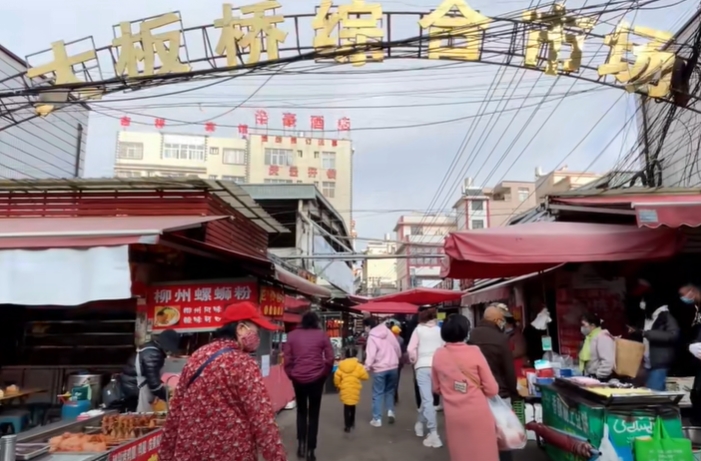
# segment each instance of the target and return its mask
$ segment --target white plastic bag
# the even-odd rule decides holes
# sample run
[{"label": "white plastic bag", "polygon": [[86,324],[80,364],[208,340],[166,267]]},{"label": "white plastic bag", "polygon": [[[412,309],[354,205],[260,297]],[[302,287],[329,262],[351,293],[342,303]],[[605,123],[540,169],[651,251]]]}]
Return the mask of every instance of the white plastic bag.
[{"label": "white plastic bag", "polygon": [[488,399],[488,403],[496,421],[497,436],[499,447],[501,451],[523,449],[527,443],[527,434],[525,428],[511,408],[504,400],[497,396]]},{"label": "white plastic bag", "polygon": [[599,449],[600,455],[597,461],[620,461],[619,457],[614,446],[610,439],[609,435],[609,431],[608,424],[604,424],[604,430],[602,440]]}]

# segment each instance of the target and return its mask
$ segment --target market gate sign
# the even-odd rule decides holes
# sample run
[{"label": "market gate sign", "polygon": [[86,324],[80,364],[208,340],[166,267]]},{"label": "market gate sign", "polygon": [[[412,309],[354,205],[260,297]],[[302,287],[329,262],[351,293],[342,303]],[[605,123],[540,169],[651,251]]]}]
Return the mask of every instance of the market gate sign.
[{"label": "market gate sign", "polygon": [[[48,50],[27,57],[29,85],[26,92],[15,92],[16,96],[37,95],[62,86],[78,101],[96,99],[113,92],[140,89],[174,80],[179,81],[200,78],[210,74],[279,65],[302,60],[312,60],[359,66],[392,58],[419,58],[488,63],[538,70],[553,76],[564,75],[645,94],[652,98],[667,98],[671,92],[672,73],[678,68],[678,58],[665,48],[673,34],[621,22],[607,35],[596,35],[594,30],[605,11],[590,9],[568,11],[564,5],[556,4],[546,10],[535,9],[503,17],[488,17],[470,7],[465,0],[443,0],[434,11],[426,13],[385,12],[380,3],[370,3],[363,0],[347,0],[335,7],[330,0],[322,0],[313,14],[283,15],[276,12],[281,2],[269,0],[238,7],[224,3],[220,15],[208,25],[184,28],[180,14],[176,12],[115,25],[112,44],[96,49],[92,37],[71,42],[55,41]],[[594,65],[595,51],[587,64],[583,64],[585,43],[596,40],[609,51],[607,59]],[[420,36],[396,39],[391,35],[400,19],[413,21],[419,28]],[[110,61],[116,77],[103,80],[100,63]],[[45,116],[55,108],[47,97],[38,111]],[[191,56],[188,43],[198,42],[199,56]],[[87,47],[88,51],[72,52],[74,47]],[[302,45],[312,35],[312,44]]]}]

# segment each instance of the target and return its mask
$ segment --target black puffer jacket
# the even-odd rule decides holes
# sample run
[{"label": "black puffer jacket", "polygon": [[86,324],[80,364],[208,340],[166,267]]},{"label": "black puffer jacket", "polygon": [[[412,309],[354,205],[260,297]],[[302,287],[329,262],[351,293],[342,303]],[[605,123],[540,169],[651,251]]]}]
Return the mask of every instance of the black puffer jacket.
[{"label": "black puffer jacket", "polygon": [[499,396],[505,398],[518,399],[519,395],[517,389],[517,379],[515,371],[513,356],[508,343],[508,337],[494,323],[482,320],[470,333],[470,337],[468,343],[479,347],[487,362],[493,375],[499,386]]},{"label": "black puffer jacket", "polygon": [[[146,384],[153,395],[164,401],[167,397],[165,387],[161,379],[160,371],[163,367],[166,359],[166,354],[160,346],[154,341],[150,341],[141,346],[139,355],[141,366],[141,371],[143,376],[146,380]],[[121,390],[124,398],[138,398],[139,392],[139,388],[137,382],[137,376],[135,364],[136,354],[133,354],[123,369],[120,379]]]},{"label": "black puffer jacket", "polygon": [[643,337],[649,341],[649,354],[650,366],[652,369],[663,368],[669,369],[674,361],[675,357],[675,353],[680,335],[680,328],[675,318],[671,315],[669,311],[662,311],[657,317],[651,329],[643,332]]}]

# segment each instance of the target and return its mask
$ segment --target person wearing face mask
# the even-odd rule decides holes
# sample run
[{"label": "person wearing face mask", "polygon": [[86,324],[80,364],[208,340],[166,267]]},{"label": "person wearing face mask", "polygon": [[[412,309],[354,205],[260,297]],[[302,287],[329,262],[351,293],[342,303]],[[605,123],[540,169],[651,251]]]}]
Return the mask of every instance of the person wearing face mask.
[{"label": "person wearing face mask", "polygon": [[641,338],[645,346],[644,359],[644,367],[646,371],[646,387],[653,390],[665,391],[667,374],[674,361],[676,345],[680,335],[680,329],[676,319],[672,316],[664,302],[654,291],[648,289],[640,301],[639,305],[644,314],[644,320],[642,328],[627,328],[633,337]]},{"label": "person wearing face mask", "polygon": [[[498,395],[510,405],[512,400],[520,399],[517,388],[517,379],[515,371],[513,355],[510,348],[508,338],[504,333],[507,325],[506,318],[509,309],[502,303],[494,303],[487,307],[480,322],[471,332],[468,344],[478,346],[484,356],[497,383],[499,390]],[[499,461],[509,461],[513,459],[511,451],[499,451]]]},{"label": "person wearing face mask", "polygon": [[276,330],[276,326],[262,317],[256,305],[250,302],[242,302],[227,306],[222,316],[224,325],[215,332],[213,341],[194,352],[183,369],[168,413],[158,454],[158,461],[201,461],[207,459],[226,461],[257,460],[260,456],[267,461],[286,461],[287,457],[275,419],[273,408],[260,370],[255,358],[251,356],[260,344],[259,329]]},{"label": "person wearing face mask", "polygon": [[288,334],[287,340],[283,347],[284,355],[284,369],[293,384],[297,408],[297,431],[298,449],[297,456],[311,461],[315,461],[321,402],[326,380],[332,370],[334,361],[334,354],[330,339],[322,329],[320,319],[315,313],[310,311],[302,316],[300,327]]},{"label": "person wearing face mask", "polygon": [[581,318],[580,330],[585,339],[579,354],[579,363],[580,371],[585,375],[594,377],[600,380],[606,380],[610,378],[615,368],[615,358],[616,350],[615,341],[612,335],[606,330],[601,327],[602,323],[601,319],[593,313],[584,313]]},{"label": "person wearing face mask", "polygon": [[508,336],[509,346],[514,358],[514,366],[517,377],[521,375],[524,367],[528,360],[526,341],[524,336],[514,317],[510,313],[505,316],[506,323],[505,334]]},{"label": "person wearing face mask", "polygon": [[679,292],[680,300],[690,308],[694,309],[692,325],[691,338],[689,348],[690,353],[697,359],[694,361],[695,377],[690,394],[690,399],[692,404],[691,421],[691,425],[701,425],[701,314],[698,309],[701,304],[701,291],[697,286],[690,284],[686,284],[680,288]]}]

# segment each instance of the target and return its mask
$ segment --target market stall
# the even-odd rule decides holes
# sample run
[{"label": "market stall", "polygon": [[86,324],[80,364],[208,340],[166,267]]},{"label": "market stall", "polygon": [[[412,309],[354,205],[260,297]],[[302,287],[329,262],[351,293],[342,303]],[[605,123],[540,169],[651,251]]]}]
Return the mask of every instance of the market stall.
[{"label": "market stall", "polygon": [[[543,426],[540,431],[547,443],[545,448],[552,461],[587,460],[598,453],[613,449],[621,461],[635,461],[633,446],[635,439],[652,435],[654,426],[658,417],[671,438],[684,438],[678,403],[682,395],[675,392],[657,392],[646,389],[633,388],[629,385],[604,384],[590,378],[557,378],[552,385],[541,385],[543,413]],[[576,444],[561,444],[553,443],[564,434],[574,440],[588,441],[593,451],[587,456],[574,452]]]},{"label": "market stall", "polygon": [[162,435],[162,426],[165,421],[165,415],[156,413],[140,414],[116,414],[110,412],[75,421],[54,423],[25,432],[17,436],[15,450],[17,460],[55,461],[149,461],[156,458]]}]

